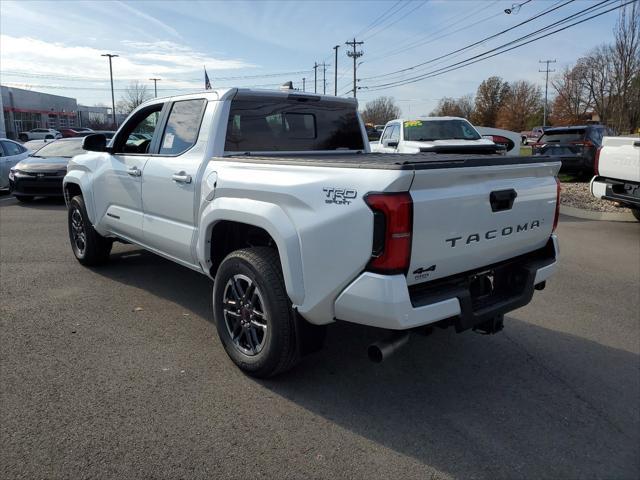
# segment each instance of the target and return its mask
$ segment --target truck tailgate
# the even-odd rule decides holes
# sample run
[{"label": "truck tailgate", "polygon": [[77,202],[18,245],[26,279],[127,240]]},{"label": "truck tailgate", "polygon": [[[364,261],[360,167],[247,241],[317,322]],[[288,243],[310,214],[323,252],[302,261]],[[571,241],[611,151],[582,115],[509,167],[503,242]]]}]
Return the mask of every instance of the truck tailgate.
[{"label": "truck tailgate", "polygon": [[560,162],[543,160],[534,164],[528,158],[526,163],[469,166],[459,167],[454,164],[450,167],[422,169],[417,168],[410,191],[413,201],[413,225],[411,259],[407,279],[409,285],[430,281],[493,264],[544,247],[552,231],[557,200],[557,185],[555,177],[560,167]]}]

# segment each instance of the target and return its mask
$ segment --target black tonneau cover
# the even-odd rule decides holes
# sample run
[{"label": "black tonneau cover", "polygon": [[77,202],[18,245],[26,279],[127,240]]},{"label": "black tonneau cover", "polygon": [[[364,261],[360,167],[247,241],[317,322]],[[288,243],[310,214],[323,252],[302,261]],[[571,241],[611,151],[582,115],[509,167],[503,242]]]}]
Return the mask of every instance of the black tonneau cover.
[{"label": "black tonneau cover", "polygon": [[560,161],[557,157],[539,155],[533,156],[478,155],[462,154],[417,153],[413,154],[375,153],[350,153],[325,154],[312,153],[306,154],[248,155],[237,155],[217,157],[216,160],[252,163],[287,165],[303,165],[325,167],[401,170],[412,170],[435,169],[528,164]]}]

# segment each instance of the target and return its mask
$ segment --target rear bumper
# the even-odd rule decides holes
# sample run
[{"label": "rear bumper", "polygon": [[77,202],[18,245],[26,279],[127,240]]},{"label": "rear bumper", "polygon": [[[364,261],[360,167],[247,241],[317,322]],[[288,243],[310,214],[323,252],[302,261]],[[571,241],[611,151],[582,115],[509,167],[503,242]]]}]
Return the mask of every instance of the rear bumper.
[{"label": "rear bumper", "polygon": [[636,208],[640,207],[640,184],[632,182],[601,177],[594,177],[590,183],[591,192],[595,197],[618,202]]},{"label": "rear bumper", "polygon": [[561,169],[562,172],[571,172],[588,171],[592,171],[594,166],[594,158],[589,156],[579,155],[573,156],[560,156],[560,160],[562,164]]},{"label": "rear bumper", "polygon": [[[497,315],[506,313],[529,303],[533,295],[535,286],[547,280],[556,271],[559,249],[556,235],[552,234],[548,244],[542,249],[477,271],[467,272],[443,279],[408,287],[404,275],[381,275],[365,271],[341,293],[335,303],[336,319],[387,329],[404,330],[431,324],[446,319],[452,319],[458,331],[467,329]],[[474,282],[487,271],[491,271],[494,286],[491,294],[479,296],[474,291]]]}]

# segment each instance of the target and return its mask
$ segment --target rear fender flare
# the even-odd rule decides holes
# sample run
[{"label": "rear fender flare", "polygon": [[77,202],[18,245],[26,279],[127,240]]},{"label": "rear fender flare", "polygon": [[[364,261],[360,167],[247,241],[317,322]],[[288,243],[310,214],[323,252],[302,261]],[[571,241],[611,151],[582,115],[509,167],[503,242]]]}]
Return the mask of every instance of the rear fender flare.
[{"label": "rear fender flare", "polygon": [[286,289],[290,299],[294,305],[301,305],[305,297],[303,278],[302,260],[299,237],[296,229],[288,216],[280,206],[262,201],[243,198],[217,198],[204,208],[201,214],[196,250],[198,260],[205,271],[209,273],[211,265],[211,237],[214,225],[221,221],[233,221],[250,225],[264,229],[274,240],[278,249]]}]

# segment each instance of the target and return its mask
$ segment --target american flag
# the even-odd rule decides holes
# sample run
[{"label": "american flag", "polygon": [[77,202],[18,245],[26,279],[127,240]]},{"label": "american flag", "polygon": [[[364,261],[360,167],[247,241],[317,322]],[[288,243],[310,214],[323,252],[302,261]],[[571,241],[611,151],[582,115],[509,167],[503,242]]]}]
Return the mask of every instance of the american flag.
[{"label": "american flag", "polygon": [[204,71],[205,89],[208,90],[212,89],[212,87],[205,66]]}]

